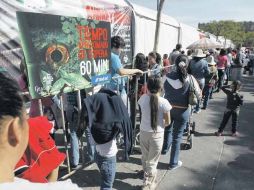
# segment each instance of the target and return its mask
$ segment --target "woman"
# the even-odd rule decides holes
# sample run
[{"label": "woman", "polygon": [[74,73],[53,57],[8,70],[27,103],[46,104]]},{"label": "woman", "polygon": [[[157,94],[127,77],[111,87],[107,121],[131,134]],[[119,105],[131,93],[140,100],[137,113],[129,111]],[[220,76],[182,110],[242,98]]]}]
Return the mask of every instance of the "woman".
[{"label": "woman", "polygon": [[225,49],[221,49],[220,53],[217,59],[218,59],[217,65],[218,73],[218,77],[217,88],[216,92],[219,92],[223,84],[224,78],[225,70],[227,67],[228,63],[228,59],[226,54],[226,50]]},{"label": "woman", "polygon": [[[135,125],[136,110],[135,105],[136,80],[136,76],[135,74],[130,82],[130,95],[129,93],[130,103],[131,113],[130,113],[133,126]],[[144,72],[148,70],[148,63],[144,54],[140,53],[138,53],[135,58],[134,65],[136,70],[137,69],[138,69]],[[148,74],[146,73],[141,76],[140,77],[138,81],[138,88],[137,100],[144,94],[148,91],[147,90],[146,82],[148,78]]]},{"label": "woman", "polygon": [[173,107],[171,111],[171,123],[169,127],[165,128],[164,137],[164,142],[162,152],[162,154],[166,154],[171,146],[171,152],[169,165],[169,169],[175,169],[181,166],[182,162],[179,159],[180,146],[182,138],[183,132],[189,119],[190,115],[189,100],[190,82],[193,81],[194,86],[198,93],[198,96],[201,96],[201,91],[198,84],[196,80],[193,76],[187,74],[188,62],[188,57],[184,55],[179,55],[175,60],[176,70],[168,74],[165,83],[164,82],[165,97]]},{"label": "woman", "polygon": [[166,99],[160,96],[161,89],[162,87],[160,78],[156,77],[148,78],[148,94],[142,95],[138,102],[141,109],[141,114],[140,137],[140,146],[142,153],[142,162],[144,174],[143,187],[148,187],[152,190],[155,185],[155,181],[157,172],[157,166],[160,156],[162,148],[164,135],[164,127],[170,125],[170,111],[172,107]]},{"label": "woman", "polygon": [[150,52],[148,55],[148,59],[149,67],[150,71],[151,69],[150,76],[155,76],[160,77],[161,75],[161,66],[156,62],[158,61],[159,63],[159,58],[157,56],[155,52]]},{"label": "woman", "polygon": [[[204,59],[206,56],[201,49],[196,49],[194,53],[193,54],[193,58],[190,63],[189,68],[189,73],[193,75],[197,81],[201,90],[203,90],[205,85],[205,78],[209,73],[208,63],[207,63],[206,59]],[[194,111],[194,113],[199,113],[200,111],[200,101],[198,101],[198,103],[195,108]]]}]

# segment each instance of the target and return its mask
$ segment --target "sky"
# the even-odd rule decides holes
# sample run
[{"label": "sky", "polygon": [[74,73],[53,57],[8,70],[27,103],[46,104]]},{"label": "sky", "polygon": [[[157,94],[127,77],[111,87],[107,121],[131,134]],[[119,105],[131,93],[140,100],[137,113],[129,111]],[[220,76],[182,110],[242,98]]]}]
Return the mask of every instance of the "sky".
[{"label": "sky", "polygon": [[[247,21],[254,21],[254,0],[165,0],[163,9],[163,13],[173,17],[180,22],[196,27],[198,26],[198,23],[202,23],[217,20],[224,20]],[[148,8],[155,9],[157,8],[157,0],[128,0],[131,2]]]}]

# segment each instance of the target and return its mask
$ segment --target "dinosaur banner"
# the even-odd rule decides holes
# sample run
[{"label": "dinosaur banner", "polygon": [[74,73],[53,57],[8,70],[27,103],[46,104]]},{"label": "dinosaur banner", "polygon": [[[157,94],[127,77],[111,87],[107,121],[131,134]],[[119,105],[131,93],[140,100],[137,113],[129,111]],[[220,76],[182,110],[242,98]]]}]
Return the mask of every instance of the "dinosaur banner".
[{"label": "dinosaur banner", "polygon": [[110,67],[110,42],[111,34],[109,22],[88,19],[75,17],[70,17],[37,13],[17,12],[17,18],[21,41],[25,57],[25,61],[29,84],[29,90],[32,98],[40,98],[55,95],[61,92],[65,93],[77,90],[90,88],[98,84],[104,83],[110,80],[111,76],[109,71]]}]

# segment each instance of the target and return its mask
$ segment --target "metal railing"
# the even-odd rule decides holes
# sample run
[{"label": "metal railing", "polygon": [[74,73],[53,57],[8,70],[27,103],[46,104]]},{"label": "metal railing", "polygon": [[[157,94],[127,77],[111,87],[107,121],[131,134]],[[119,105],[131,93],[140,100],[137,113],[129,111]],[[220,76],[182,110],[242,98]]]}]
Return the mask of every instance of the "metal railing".
[{"label": "metal railing", "polygon": [[[138,99],[138,82],[140,78],[143,75],[126,75],[122,76],[112,77],[112,79],[117,81],[117,92],[120,96],[119,82],[118,78],[119,79],[127,78],[126,85],[126,99],[127,105],[126,103],[127,108],[129,111],[129,114],[134,114],[133,129],[134,133],[133,138],[134,142],[134,146],[136,146],[136,140],[137,142],[136,135],[137,117],[136,119],[137,112],[137,108],[136,110]],[[67,129],[65,125],[65,120],[63,95],[62,93],[59,97],[60,99],[61,119],[62,121],[64,144],[66,156],[67,168],[68,174],[64,176],[63,176],[59,179],[65,179],[69,176],[76,172],[76,170],[72,171],[71,172],[70,164],[69,151],[68,153]],[[134,113],[130,113],[130,110],[129,108],[130,104],[129,96],[130,85],[130,81],[131,77],[133,77],[136,76],[135,78],[134,87],[134,105],[135,109],[131,111],[134,111]],[[148,84],[147,83],[147,75],[148,75],[154,71],[163,70],[168,68],[170,69],[169,73],[172,69],[173,65],[169,66],[161,67],[157,69],[150,70],[143,72],[144,80],[144,85]],[[82,161],[82,166],[85,167],[86,165],[84,154],[84,145],[83,138],[80,138],[80,147],[82,151],[81,157]],[[78,113],[80,116],[81,112],[82,106],[82,101],[80,91],[78,91],[77,96]],[[39,101],[40,115],[43,115],[43,107],[41,99],[37,100]],[[29,95],[28,91],[21,94],[24,95]],[[95,93],[93,88],[92,94],[96,94]]]}]

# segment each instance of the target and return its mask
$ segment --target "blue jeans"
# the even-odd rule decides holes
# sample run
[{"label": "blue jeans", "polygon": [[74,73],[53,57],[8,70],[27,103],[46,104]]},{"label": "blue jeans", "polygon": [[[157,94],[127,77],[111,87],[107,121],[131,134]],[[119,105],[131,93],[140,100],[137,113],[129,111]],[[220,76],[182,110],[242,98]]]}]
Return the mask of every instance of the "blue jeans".
[{"label": "blue jeans", "polygon": [[80,158],[79,149],[79,143],[78,138],[76,132],[78,128],[77,123],[77,114],[73,114],[74,112],[73,106],[72,108],[70,105],[66,111],[67,121],[69,122],[70,136],[71,150],[70,155],[72,159],[72,161],[71,161],[73,165],[78,165],[79,163],[79,156]]},{"label": "blue jeans", "polygon": [[85,131],[85,134],[87,142],[87,150],[88,158],[88,162],[93,162],[95,158],[95,145],[93,145],[90,141],[91,133],[89,127],[87,127]]},{"label": "blue jeans", "polygon": [[116,171],[116,156],[110,157],[104,157],[96,153],[96,162],[98,167],[100,171],[101,179],[101,185],[100,189],[103,190],[111,190],[113,185],[114,180]]},{"label": "blue jeans", "polygon": [[207,86],[205,86],[203,91],[204,95],[203,107],[206,108],[207,108],[209,100],[210,97],[213,89],[213,87],[211,86],[205,85]]},{"label": "blue jeans", "polygon": [[180,145],[182,140],[183,132],[189,119],[190,115],[190,108],[184,109],[177,108],[173,108],[171,111],[171,125],[165,128],[164,137],[164,141],[163,145],[162,152],[164,155],[169,149],[171,145],[171,150],[170,161],[169,163],[170,167],[174,167],[177,166],[179,159]]},{"label": "blue jeans", "polygon": [[[197,81],[201,90],[201,92],[204,88],[205,84],[205,79],[204,78],[202,79],[197,79]],[[195,112],[198,112],[200,109],[201,100],[199,99],[197,104],[194,109]]]}]

